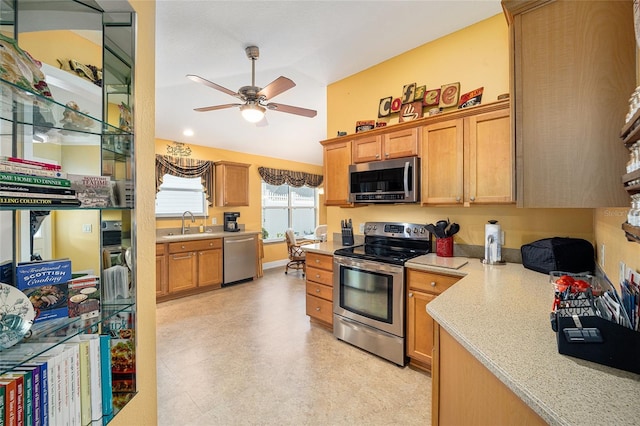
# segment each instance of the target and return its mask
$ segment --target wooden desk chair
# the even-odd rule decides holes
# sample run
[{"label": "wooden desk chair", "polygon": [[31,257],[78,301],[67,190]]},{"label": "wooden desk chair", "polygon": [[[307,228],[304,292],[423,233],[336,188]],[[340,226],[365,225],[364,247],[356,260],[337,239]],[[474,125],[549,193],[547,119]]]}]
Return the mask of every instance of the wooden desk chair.
[{"label": "wooden desk chair", "polygon": [[292,228],[288,228],[285,233],[285,237],[287,245],[288,255],[289,261],[285,268],[285,274],[287,274],[289,269],[300,270],[302,271],[302,276],[304,277],[306,270],[306,254],[300,246],[313,243],[313,241],[305,240],[297,240],[294,232]]}]

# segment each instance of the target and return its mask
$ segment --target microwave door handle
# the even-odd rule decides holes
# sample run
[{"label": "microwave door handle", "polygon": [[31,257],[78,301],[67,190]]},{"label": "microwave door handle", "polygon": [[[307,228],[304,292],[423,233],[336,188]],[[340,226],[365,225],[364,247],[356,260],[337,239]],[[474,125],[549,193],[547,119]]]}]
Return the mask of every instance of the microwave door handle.
[{"label": "microwave door handle", "polygon": [[408,162],[405,162],[404,171],[404,185],[405,199],[409,199],[409,187],[408,189],[409,183],[408,181],[409,177],[409,172],[410,162],[406,161]]}]

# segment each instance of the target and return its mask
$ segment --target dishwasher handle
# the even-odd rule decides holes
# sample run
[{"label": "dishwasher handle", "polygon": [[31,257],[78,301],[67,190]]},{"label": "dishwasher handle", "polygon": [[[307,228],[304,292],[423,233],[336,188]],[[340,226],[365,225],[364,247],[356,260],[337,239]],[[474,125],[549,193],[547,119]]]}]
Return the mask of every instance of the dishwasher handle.
[{"label": "dishwasher handle", "polygon": [[238,239],[224,239],[224,244],[233,244],[247,242],[256,240],[252,237],[248,237],[250,238]]}]

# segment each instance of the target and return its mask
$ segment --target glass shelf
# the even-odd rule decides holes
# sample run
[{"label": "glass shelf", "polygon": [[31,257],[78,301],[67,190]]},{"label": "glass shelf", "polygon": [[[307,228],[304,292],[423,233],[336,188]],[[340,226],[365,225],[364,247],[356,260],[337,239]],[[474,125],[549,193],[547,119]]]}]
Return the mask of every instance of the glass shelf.
[{"label": "glass shelf", "polygon": [[116,317],[122,313],[126,313],[135,308],[134,303],[110,304],[104,303],[102,307],[102,317],[84,319],[79,317],[71,318],[63,318],[34,324],[30,331],[31,335],[12,347],[0,352],[1,357],[3,361],[0,365],[0,374],[6,373],[38,356],[77,335],[85,333],[98,333],[101,325]]},{"label": "glass shelf", "polygon": [[131,134],[91,116],[61,104],[52,99],[46,97],[18,86],[0,78],[0,119],[24,125],[32,126],[38,131],[45,134],[55,134],[66,135],[70,134],[81,135],[108,135],[121,136],[125,135],[132,136]]}]

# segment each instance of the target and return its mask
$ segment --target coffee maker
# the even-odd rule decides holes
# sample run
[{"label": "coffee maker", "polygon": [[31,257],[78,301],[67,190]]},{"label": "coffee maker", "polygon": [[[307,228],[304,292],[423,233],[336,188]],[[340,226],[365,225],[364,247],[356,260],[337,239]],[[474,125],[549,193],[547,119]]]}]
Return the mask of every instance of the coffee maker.
[{"label": "coffee maker", "polygon": [[240,231],[237,221],[237,218],[241,216],[239,212],[225,212],[223,213],[224,217],[224,231],[231,232],[235,232]]}]

